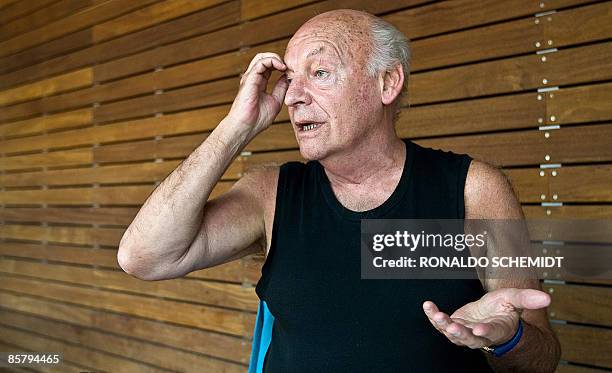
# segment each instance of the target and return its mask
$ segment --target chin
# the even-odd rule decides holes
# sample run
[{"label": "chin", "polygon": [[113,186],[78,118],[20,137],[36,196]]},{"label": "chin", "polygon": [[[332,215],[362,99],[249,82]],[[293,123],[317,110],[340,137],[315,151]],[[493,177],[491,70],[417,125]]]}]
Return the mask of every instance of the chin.
[{"label": "chin", "polygon": [[311,141],[306,141],[299,144],[300,153],[303,158],[308,161],[319,160],[323,159],[326,155],[328,150],[324,144],[319,144],[315,142]]}]

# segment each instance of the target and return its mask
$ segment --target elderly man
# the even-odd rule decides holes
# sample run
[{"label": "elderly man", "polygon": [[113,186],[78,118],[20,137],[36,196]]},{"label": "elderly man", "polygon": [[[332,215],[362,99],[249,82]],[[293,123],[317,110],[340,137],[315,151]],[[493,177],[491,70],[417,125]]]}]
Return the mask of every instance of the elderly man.
[{"label": "elderly man", "polygon": [[[150,195],[121,240],[117,261],[127,273],[145,280],[171,279],[261,251],[267,256],[256,291],[261,300],[254,338],[250,371],[291,372],[491,371],[553,372],[561,351],[544,310],[551,300],[535,280],[362,280],[360,276],[359,233],[362,218],[522,219],[521,209],[506,178],[494,167],[466,156],[422,147],[397,137],[393,127],[407,86],[409,53],[407,39],[392,25],[365,12],[342,9],[321,14],[307,21],[290,40],[284,58],[274,53],[257,54],[240,81],[240,89],[229,112],[207,139]],[[301,153],[308,163],[290,162],[278,167],[265,167],[246,174],[225,194],[207,202],[211,191],[231,162],[254,137],[269,127],[285,102]],[[283,72],[269,94],[265,88],[273,70]],[[484,346],[495,355],[480,351]]]}]

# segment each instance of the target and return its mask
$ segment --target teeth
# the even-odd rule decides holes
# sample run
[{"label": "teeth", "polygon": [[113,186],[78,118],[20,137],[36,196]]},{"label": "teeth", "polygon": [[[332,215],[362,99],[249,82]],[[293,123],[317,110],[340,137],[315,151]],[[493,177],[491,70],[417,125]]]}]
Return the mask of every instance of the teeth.
[{"label": "teeth", "polygon": [[307,125],[303,127],[303,131],[308,131],[317,127],[318,127],[318,124],[316,123],[312,123],[314,124]]}]

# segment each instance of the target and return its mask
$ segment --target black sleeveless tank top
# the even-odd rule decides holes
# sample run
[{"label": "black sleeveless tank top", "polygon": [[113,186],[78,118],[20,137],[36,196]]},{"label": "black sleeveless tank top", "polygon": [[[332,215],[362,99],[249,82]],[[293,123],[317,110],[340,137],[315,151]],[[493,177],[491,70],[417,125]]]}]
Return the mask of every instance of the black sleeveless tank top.
[{"label": "black sleeveless tank top", "polygon": [[280,168],[271,246],[255,291],[274,317],[269,346],[264,356],[263,372],[492,372],[482,352],[454,345],[431,325],[422,309],[423,301],[433,300],[443,312],[450,314],[462,306],[481,297],[485,293],[479,280],[362,280],[360,262],[360,222],[361,218],[418,219],[464,219],[464,189],[470,156],[422,147],[405,139],[406,160],[400,182],[390,197],[381,205],[369,211],[357,212],[345,208],[336,198],[322,166],[318,161],[285,163]]}]

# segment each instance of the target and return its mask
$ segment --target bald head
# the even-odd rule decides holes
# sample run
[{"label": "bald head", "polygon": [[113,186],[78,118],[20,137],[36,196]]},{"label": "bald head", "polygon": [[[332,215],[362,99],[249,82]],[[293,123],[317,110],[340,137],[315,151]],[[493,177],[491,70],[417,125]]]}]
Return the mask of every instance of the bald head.
[{"label": "bald head", "polygon": [[294,39],[298,40],[307,37],[318,37],[325,38],[335,43],[345,59],[349,59],[360,62],[365,62],[371,54],[372,48],[372,41],[370,32],[372,21],[376,17],[366,12],[350,9],[337,9],[323,13],[311,18],[300,27],[289,42],[289,46]]}]

